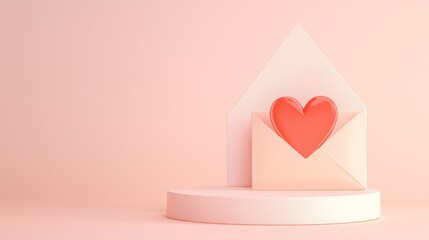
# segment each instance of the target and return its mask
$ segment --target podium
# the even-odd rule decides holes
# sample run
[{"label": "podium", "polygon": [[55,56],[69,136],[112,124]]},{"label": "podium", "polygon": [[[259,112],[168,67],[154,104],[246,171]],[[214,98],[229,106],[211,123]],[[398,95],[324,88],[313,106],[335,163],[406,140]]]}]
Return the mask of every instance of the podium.
[{"label": "podium", "polygon": [[174,219],[195,222],[226,224],[273,225],[325,224],[344,223],[366,221],[380,218],[380,191],[369,189],[362,191],[267,191],[253,190],[247,187],[208,187],[191,189],[173,190],[167,192],[167,217]]}]

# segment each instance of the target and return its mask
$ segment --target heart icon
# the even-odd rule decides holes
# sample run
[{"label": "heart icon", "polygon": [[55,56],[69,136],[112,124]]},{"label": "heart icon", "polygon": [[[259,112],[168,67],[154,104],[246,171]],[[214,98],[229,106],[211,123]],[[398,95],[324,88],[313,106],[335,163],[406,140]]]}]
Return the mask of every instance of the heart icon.
[{"label": "heart icon", "polygon": [[327,97],[323,96],[317,96],[308,101],[308,102],[303,109],[297,100],[291,97],[281,97],[274,101],[270,110],[270,119],[276,133],[301,155],[305,158],[307,158],[325,142],[331,133],[335,125],[337,118],[337,109],[335,103]]}]

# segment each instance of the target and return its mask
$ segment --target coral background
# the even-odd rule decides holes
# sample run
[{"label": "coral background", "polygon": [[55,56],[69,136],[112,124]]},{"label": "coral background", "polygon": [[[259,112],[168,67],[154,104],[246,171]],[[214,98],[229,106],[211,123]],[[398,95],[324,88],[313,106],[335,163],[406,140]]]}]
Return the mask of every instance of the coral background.
[{"label": "coral background", "polygon": [[381,189],[383,199],[429,199],[428,125],[429,115],[427,95],[429,88],[429,1],[165,1],[112,1],[83,0],[73,1],[32,1],[0,0],[0,197],[5,198],[88,198],[144,198],[163,205],[167,188],[219,185],[226,185],[226,118],[228,112],[250,84],[291,29],[299,22],[368,107],[369,120],[369,186]]}]

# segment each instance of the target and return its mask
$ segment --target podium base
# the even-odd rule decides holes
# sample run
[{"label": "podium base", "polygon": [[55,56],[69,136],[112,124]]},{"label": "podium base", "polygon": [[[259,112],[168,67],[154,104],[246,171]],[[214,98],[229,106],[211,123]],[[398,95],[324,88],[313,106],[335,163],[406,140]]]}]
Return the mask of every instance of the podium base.
[{"label": "podium base", "polygon": [[361,191],[277,191],[253,190],[249,187],[208,187],[202,188],[171,190],[167,192],[167,217],[179,220],[198,222],[228,224],[271,225],[329,224],[338,223],[346,223],[373,220],[380,217],[380,190],[369,189]]}]

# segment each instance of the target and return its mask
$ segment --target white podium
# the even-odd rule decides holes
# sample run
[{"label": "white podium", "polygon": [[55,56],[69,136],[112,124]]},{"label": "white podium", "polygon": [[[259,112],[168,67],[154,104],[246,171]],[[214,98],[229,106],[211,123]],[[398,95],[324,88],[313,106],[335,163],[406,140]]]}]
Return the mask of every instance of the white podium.
[{"label": "white podium", "polygon": [[349,191],[276,191],[254,190],[244,187],[212,187],[210,188],[202,188],[171,190],[167,192],[167,217],[174,219],[195,222],[230,224],[269,225],[289,225],[346,223],[373,220],[380,217],[380,194],[379,190]]}]

